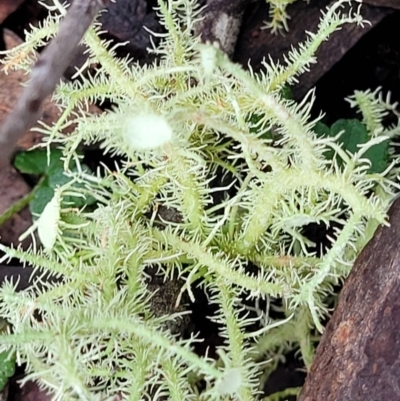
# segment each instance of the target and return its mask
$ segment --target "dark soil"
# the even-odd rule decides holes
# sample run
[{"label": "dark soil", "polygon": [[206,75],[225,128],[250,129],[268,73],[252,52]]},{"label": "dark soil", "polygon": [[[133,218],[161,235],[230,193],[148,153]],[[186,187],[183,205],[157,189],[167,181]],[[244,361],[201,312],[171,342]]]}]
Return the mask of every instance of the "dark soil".
[{"label": "dark soil", "polygon": [[322,109],[326,114],[325,121],[329,125],[341,118],[357,118],[354,111],[344,99],[353,94],[355,90],[374,90],[380,86],[385,95],[390,91],[392,101],[400,102],[400,42],[398,38],[400,19],[400,12],[398,11],[387,17],[369,32],[328,72],[319,80],[316,86],[316,103],[314,107],[314,113],[316,117]]}]

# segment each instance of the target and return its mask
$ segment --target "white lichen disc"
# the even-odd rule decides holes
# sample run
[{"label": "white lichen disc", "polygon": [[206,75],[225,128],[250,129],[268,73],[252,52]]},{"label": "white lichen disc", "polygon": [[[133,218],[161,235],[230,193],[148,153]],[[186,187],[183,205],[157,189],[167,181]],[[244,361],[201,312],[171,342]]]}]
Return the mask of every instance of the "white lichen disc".
[{"label": "white lichen disc", "polygon": [[167,120],[165,118],[154,113],[144,113],[126,117],[125,128],[125,136],[131,148],[137,150],[148,150],[155,149],[171,141],[173,135],[173,131]]},{"label": "white lichen disc", "polygon": [[60,216],[60,206],[61,198],[56,190],[56,192],[50,202],[48,202],[39,218],[37,222],[38,232],[39,237],[42,244],[46,251],[50,251],[53,247],[56,241],[58,231]]},{"label": "white lichen disc", "polygon": [[225,372],[224,376],[217,382],[217,390],[219,394],[224,395],[234,395],[239,389],[242,383],[242,375],[240,369],[236,368],[232,368]]}]

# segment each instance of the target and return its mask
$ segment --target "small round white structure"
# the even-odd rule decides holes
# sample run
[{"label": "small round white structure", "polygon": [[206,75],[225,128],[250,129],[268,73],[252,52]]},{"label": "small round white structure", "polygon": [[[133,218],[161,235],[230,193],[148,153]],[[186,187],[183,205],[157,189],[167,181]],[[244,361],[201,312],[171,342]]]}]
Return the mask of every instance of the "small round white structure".
[{"label": "small round white structure", "polygon": [[61,198],[60,194],[57,189],[52,199],[48,202],[38,220],[37,219],[38,234],[41,242],[43,246],[46,251],[51,251],[55,243],[58,234],[60,217],[61,207]]},{"label": "small round white structure", "polygon": [[226,372],[224,376],[219,380],[216,387],[219,394],[222,395],[234,395],[239,389],[242,384],[242,375],[240,369],[236,368],[232,368]]},{"label": "small round white structure", "polygon": [[136,150],[148,150],[155,149],[171,141],[173,135],[173,131],[168,122],[165,118],[154,113],[143,113],[127,117],[125,122],[124,133],[130,147]]}]

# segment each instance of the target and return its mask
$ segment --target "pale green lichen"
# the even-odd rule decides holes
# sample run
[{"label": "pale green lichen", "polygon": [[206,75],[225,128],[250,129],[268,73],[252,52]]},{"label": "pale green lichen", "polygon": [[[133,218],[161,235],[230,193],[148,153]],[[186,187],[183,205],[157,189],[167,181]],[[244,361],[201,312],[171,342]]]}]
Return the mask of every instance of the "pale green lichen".
[{"label": "pale green lichen", "polygon": [[[264,64],[266,68],[257,76],[235,64],[215,47],[202,45],[190,34],[199,12],[193,0],[159,1],[159,14],[167,30],[156,52],[161,59],[150,67],[117,58],[96,35],[100,28],[92,29],[85,37],[91,60],[101,66],[95,76],[82,76],[80,81],[59,84],[54,98],[65,111],[57,125],[41,129],[48,134],[48,143],[58,144],[64,152],[66,167],[80,144],[100,142],[105,151],[122,156],[125,161],[114,169],[92,175],[84,171],[70,172],[74,180],[58,190],[57,195],[93,196],[98,202],[96,210],[72,210],[61,203],[54,246],[45,251],[34,247],[27,251],[0,246],[5,253],[64,279],[18,292],[8,283],[0,289],[0,313],[13,327],[12,333],[0,334],[1,351],[14,350],[18,363],[27,363],[27,379],[34,379],[54,393],[56,399],[106,400],[116,396],[128,399],[212,400],[216,399],[249,401],[256,399],[266,377],[288,350],[298,349],[308,368],[312,359],[317,328],[322,331],[321,319],[326,317],[333,287],[347,275],[356,257],[379,224],[384,224],[388,205],[394,194],[396,170],[392,166],[382,173],[369,174],[362,147],[354,156],[341,149],[334,137],[320,138],[312,131],[316,122],[309,119],[313,93],[298,104],[281,96],[281,89],[314,63],[317,46],[344,23],[363,23],[358,12],[342,13],[340,6],[350,1],[340,0],[323,16],[317,32],[289,54],[285,65]],[[216,349],[219,361],[195,353],[192,346],[197,339],[184,340],[174,337],[164,325],[166,317],[154,316],[144,269],[156,266],[168,281],[176,275],[187,281],[184,288],[193,299],[192,283],[202,287],[218,311],[211,319],[218,323],[224,343]],[[166,126],[169,133],[153,146],[137,149],[125,136],[127,114],[133,119],[143,110],[152,110],[161,124],[149,124],[153,131]],[[357,92],[350,102],[361,110],[373,142],[399,133],[398,126],[386,129],[381,125],[382,107],[391,108],[374,94]],[[25,61],[14,62],[55,32],[52,18],[41,28],[35,30],[22,47],[14,49],[4,64],[26,69]],[[310,222],[333,227],[331,244],[315,253],[303,230]],[[113,110],[96,116],[86,114],[86,102],[108,98],[115,106]],[[334,149],[343,159],[343,166],[325,157],[327,149]],[[168,221],[158,212],[159,208],[174,210],[178,218]],[[73,132],[63,136],[61,129],[72,122],[77,125]],[[272,308],[283,316],[275,321],[269,316]],[[258,321],[259,328],[252,333],[247,326]],[[215,177],[222,179],[221,187],[215,186]],[[252,310],[256,320],[245,312]]]},{"label": "pale green lichen", "polygon": [[273,33],[277,33],[279,31],[284,30],[288,31],[289,29],[288,25],[288,21],[290,17],[287,12],[287,6],[296,2],[298,0],[266,0],[269,6],[269,14],[270,20],[266,21],[262,29],[270,29]]}]

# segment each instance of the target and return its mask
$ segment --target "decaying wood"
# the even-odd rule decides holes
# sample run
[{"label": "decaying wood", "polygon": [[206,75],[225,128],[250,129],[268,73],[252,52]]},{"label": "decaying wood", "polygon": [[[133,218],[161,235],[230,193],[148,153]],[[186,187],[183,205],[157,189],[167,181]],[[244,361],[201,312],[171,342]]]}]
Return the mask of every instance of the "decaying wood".
[{"label": "decaying wood", "polygon": [[204,42],[219,42],[220,48],[230,56],[232,55],[235,49],[237,39],[240,29],[245,6],[248,0],[207,0],[207,6],[204,10],[203,19],[199,21],[196,27],[196,34],[201,36],[201,40]]},{"label": "decaying wood", "polygon": [[22,4],[25,0],[1,0],[0,3],[0,24]]},{"label": "decaying wood", "polygon": [[[307,35],[307,31],[316,33],[318,24],[322,16],[321,11],[325,11],[326,7],[333,4],[335,0],[314,0],[309,2],[297,1],[292,5],[288,6],[287,11],[290,18],[288,23],[289,31],[282,34],[275,34],[267,29],[261,29],[265,22],[271,20],[268,11],[268,5],[263,1],[251,4],[247,8],[243,21],[240,35],[239,35],[233,59],[246,67],[249,62],[255,71],[259,70],[264,57],[268,63],[269,56],[275,61],[279,61],[285,64],[283,58],[293,47],[297,48],[299,43],[305,42]],[[346,24],[321,45],[317,52],[317,63],[312,65],[309,72],[302,74],[299,78],[299,83],[293,87],[293,94],[297,100],[301,99],[332,66],[340,60],[365,34],[385,17],[391,14],[393,9],[377,7],[362,3],[361,14],[364,19],[369,21],[371,25],[365,25],[363,28],[354,24]],[[357,2],[352,5],[357,8]]]},{"label": "decaying wood", "polygon": [[108,5],[108,0],[75,0],[61,24],[57,35],[42,53],[32,70],[29,83],[25,89],[16,105],[0,129],[0,169],[8,164],[18,139],[39,119],[41,106],[45,98],[53,92],[63,73],[71,62],[82,38],[100,9]]},{"label": "decaying wood", "polygon": [[391,227],[379,227],[376,234],[359,256],[351,273],[348,278],[340,295],[338,305],[323,335],[317,350],[314,362],[308,375],[298,401],[395,401],[400,400],[400,203],[398,200],[392,207],[389,213]]},{"label": "decaying wood", "polygon": [[395,9],[400,9],[400,1],[398,0],[363,0],[364,4],[365,3],[379,7],[387,7]]}]

